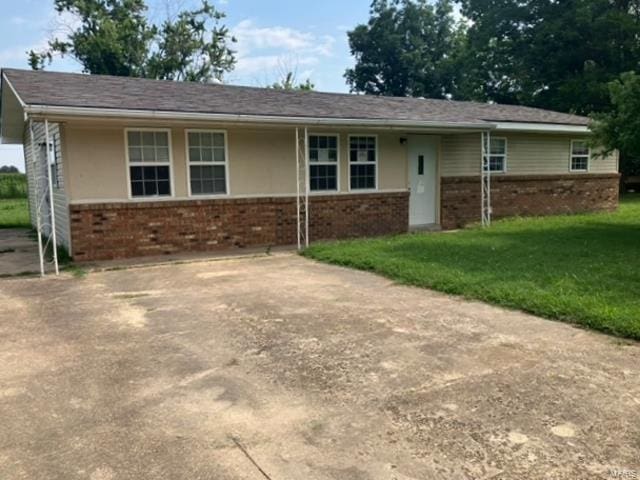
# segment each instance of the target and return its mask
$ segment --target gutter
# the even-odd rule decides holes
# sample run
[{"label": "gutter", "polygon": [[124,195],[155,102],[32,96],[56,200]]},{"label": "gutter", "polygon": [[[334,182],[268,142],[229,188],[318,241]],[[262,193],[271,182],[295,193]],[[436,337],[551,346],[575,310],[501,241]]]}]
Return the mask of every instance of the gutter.
[{"label": "gutter", "polygon": [[299,125],[348,126],[363,126],[397,128],[440,128],[463,129],[478,129],[482,130],[495,129],[496,124],[487,122],[444,122],[432,121],[347,119],[324,117],[299,117],[268,115],[230,114],[203,113],[148,110],[113,109],[88,107],[70,107],[39,105],[27,105],[24,112],[31,115],[89,116],[93,117],[150,119],[165,120],[181,120],[250,123],[284,124]]}]

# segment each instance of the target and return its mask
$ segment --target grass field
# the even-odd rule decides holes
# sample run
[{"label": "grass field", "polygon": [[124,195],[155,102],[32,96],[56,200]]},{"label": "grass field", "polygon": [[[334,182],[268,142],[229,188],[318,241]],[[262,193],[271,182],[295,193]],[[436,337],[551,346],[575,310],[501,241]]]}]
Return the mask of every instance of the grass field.
[{"label": "grass field", "polygon": [[620,336],[640,339],[640,195],[623,199],[618,213],[503,220],[496,223],[489,229],[474,228],[457,232],[429,234],[411,234],[385,238],[315,244],[305,251],[305,255],[321,261],[379,273],[401,283],[424,287],[525,311],[546,317],[574,323]]},{"label": "grass field", "polygon": [[0,228],[31,228],[29,217],[27,199],[0,199]]},{"label": "grass field", "polygon": [[27,198],[27,186],[26,175],[17,173],[4,174],[0,174],[0,199],[4,199]]}]

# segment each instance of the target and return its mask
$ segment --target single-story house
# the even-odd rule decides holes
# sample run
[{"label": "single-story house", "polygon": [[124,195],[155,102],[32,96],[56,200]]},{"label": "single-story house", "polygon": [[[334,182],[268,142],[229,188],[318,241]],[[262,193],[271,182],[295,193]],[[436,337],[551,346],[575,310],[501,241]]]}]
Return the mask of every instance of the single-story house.
[{"label": "single-story house", "polygon": [[290,91],[211,84],[187,83],[118,77],[7,69],[2,70],[0,128],[3,143],[23,143],[27,162],[32,213],[36,203],[33,183],[38,165],[51,164],[56,239],[78,260],[108,259],[186,251],[203,251],[236,247],[295,244],[301,234],[303,241],[389,234],[431,227],[453,229],[494,217],[567,213],[616,209],[618,202],[618,155],[599,158],[589,149],[589,118],[527,107],[441,100]]}]

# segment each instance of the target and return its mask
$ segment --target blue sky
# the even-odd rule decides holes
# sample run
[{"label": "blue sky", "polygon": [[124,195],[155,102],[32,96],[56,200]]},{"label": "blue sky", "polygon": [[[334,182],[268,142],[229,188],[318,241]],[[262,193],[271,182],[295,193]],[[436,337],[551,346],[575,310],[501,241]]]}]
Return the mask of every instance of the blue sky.
[{"label": "blue sky", "polygon": [[[214,0],[213,4],[226,13],[225,23],[239,41],[233,46],[237,51],[238,65],[226,78],[226,83],[261,86],[273,83],[287,70],[296,70],[300,81],[309,77],[320,91],[348,92],[343,76],[344,72],[353,62],[348,49],[346,31],[368,19],[370,0],[326,0],[320,1],[266,0]],[[52,0],[23,0],[15,2],[3,2],[3,14],[0,18],[0,67],[28,68],[25,51],[42,48],[54,34],[62,35],[74,21],[70,18],[59,18],[55,13]],[[160,21],[180,10],[198,4],[197,0],[147,0],[150,19]],[[23,169],[21,152],[12,147],[0,146],[0,165],[15,164]],[[80,71],[80,66],[71,59],[55,59],[49,70]]]}]

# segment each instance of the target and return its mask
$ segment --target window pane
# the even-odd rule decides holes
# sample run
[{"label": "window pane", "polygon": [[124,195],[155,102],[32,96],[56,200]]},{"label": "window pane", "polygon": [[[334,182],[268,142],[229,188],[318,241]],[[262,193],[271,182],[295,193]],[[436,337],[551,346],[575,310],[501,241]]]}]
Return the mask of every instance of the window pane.
[{"label": "window pane", "polygon": [[335,190],[337,185],[337,165],[310,165],[310,188],[312,191]]},{"label": "window pane", "polygon": [[588,157],[584,156],[579,156],[575,157],[572,157],[571,168],[572,170],[585,171],[588,169]]},{"label": "window pane", "polygon": [[216,162],[224,162],[225,160],[225,152],[224,148],[215,148],[213,152],[214,153],[213,160]]},{"label": "window pane", "polygon": [[204,162],[212,162],[213,160],[213,153],[211,148],[207,147],[202,147],[201,154],[201,160]]},{"label": "window pane", "polygon": [[328,147],[332,149],[337,149],[337,137],[335,136],[330,136],[328,142]]},{"label": "window pane", "polygon": [[154,146],[155,144],[154,132],[141,132],[142,136],[142,145],[145,146]]},{"label": "window pane", "polygon": [[504,157],[502,156],[491,156],[490,159],[490,170],[493,171],[503,171],[504,169]]},{"label": "window pane", "polygon": [[319,137],[318,145],[320,149],[325,149],[327,148],[327,144],[328,142],[327,137],[323,136],[321,137]]},{"label": "window pane", "polygon": [[156,161],[159,162],[169,162],[169,151],[168,147],[163,147],[161,146],[156,148]]},{"label": "window pane", "polygon": [[220,133],[215,133],[217,134],[213,134],[213,146],[219,147],[223,147],[224,149],[225,143],[224,138],[224,134]]},{"label": "window pane", "polygon": [[200,162],[201,160],[200,152],[200,148],[198,147],[190,147],[189,150],[189,161],[192,162]]},{"label": "window pane", "polygon": [[334,162],[338,161],[337,160],[337,150],[335,149],[332,149],[328,150],[328,160]]},{"label": "window pane", "polygon": [[319,148],[318,147],[318,137],[316,136],[309,136],[309,144],[310,148],[315,149]]},{"label": "window pane", "polygon": [[200,135],[201,145],[204,146],[211,147],[212,145],[212,136],[211,134],[206,132],[201,132]]},{"label": "window pane", "polygon": [[155,149],[154,147],[150,147],[144,146],[142,149],[142,161],[145,162],[153,162],[156,160]]},{"label": "window pane", "polygon": [[144,184],[144,192],[145,196],[154,195],[158,194],[157,193],[157,182],[155,181],[145,181]]},{"label": "window pane", "polygon": [[506,152],[506,143],[505,139],[493,139],[492,137],[490,145],[490,154],[504,155]]},{"label": "window pane", "polygon": [[572,154],[575,155],[587,155],[589,154],[589,150],[587,142],[581,141],[575,141],[577,142],[573,142]]},{"label": "window pane", "polygon": [[167,179],[166,181],[160,181],[157,183],[157,187],[158,195],[170,195],[170,183]]},{"label": "window pane", "polygon": [[166,132],[155,132],[155,144],[158,146],[168,146],[168,133]]},{"label": "window pane", "polygon": [[191,166],[190,171],[192,190],[192,194],[226,194],[225,166]]},{"label": "window pane", "polygon": [[129,131],[127,135],[128,135],[128,145],[131,146],[140,146],[141,144],[141,136],[140,132],[133,131]]},{"label": "window pane", "polygon": [[130,167],[130,177],[132,181],[137,180],[142,180],[142,167]]},{"label": "window pane", "polygon": [[318,150],[314,148],[315,149],[311,149],[309,153],[309,157],[310,161],[312,161],[317,162],[319,158],[319,152]]},{"label": "window pane", "polygon": [[139,147],[129,147],[129,161],[132,162],[141,162],[142,160],[142,149]]},{"label": "window pane", "polygon": [[189,132],[188,135],[188,142],[190,147],[193,147],[200,146],[200,134],[196,132]]},{"label": "window pane", "polygon": [[143,187],[143,183],[141,182],[135,181],[137,182],[132,182],[132,196],[143,196],[144,192]]},{"label": "window pane", "polygon": [[350,167],[350,178],[351,176],[350,184],[352,189],[375,189],[375,165],[369,164],[352,164]]},{"label": "window pane", "polygon": [[168,166],[165,166],[161,167],[154,167],[156,171],[156,177],[160,180],[169,180],[169,168]]}]

